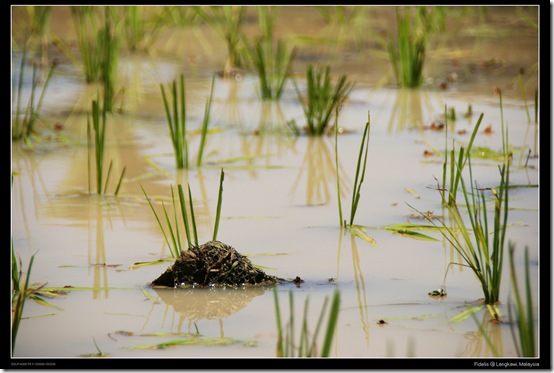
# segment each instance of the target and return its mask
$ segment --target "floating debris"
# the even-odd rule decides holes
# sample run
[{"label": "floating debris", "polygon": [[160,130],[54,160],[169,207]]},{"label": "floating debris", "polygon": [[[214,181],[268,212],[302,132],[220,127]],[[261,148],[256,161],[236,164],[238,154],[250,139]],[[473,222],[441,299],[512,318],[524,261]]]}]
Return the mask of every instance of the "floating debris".
[{"label": "floating debris", "polygon": [[202,245],[192,247],[182,253],[165,272],[150,284],[154,286],[169,287],[173,288],[178,287],[184,288],[189,287],[228,287],[251,286],[265,286],[283,283],[284,280],[274,276],[268,275],[258,268],[254,267],[249,259],[230,246],[218,241],[210,241]]},{"label": "floating debris", "polygon": [[446,290],[444,288],[440,288],[432,291],[428,293],[428,295],[434,298],[442,298],[447,296]]}]

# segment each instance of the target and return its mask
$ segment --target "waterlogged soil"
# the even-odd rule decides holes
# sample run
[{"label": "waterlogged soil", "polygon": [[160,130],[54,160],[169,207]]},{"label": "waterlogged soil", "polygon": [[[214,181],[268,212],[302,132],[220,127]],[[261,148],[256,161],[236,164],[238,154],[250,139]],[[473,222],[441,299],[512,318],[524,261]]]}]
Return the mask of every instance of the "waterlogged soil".
[{"label": "waterlogged soil", "polygon": [[[337,137],[292,136],[286,123],[292,120],[302,125],[304,117],[293,86],[288,84],[280,101],[266,102],[259,100],[257,75],[243,70],[236,80],[216,76],[208,135],[201,167],[177,170],[159,87],[185,74],[190,158],[195,166],[199,143],[199,133],[213,74],[225,67],[226,51],[222,39],[206,25],[164,30],[149,53],[121,54],[118,71],[119,85],[125,88],[122,101],[107,122],[105,161],[114,163],[106,194],[97,196],[95,180],[88,175],[87,114],[99,88],[85,83],[82,73],[60,49],[50,45],[48,58],[57,58],[59,65],[47,92],[41,113],[50,129],[38,124],[32,147],[12,142],[12,244],[24,270],[34,254],[30,283],[59,291],[46,299],[50,306],[27,300],[13,353],[16,358],[78,358],[89,356],[140,358],[183,357],[275,358],[277,334],[275,295],[279,302],[282,323],[287,323],[292,308],[297,333],[305,314],[313,332],[325,301],[340,291],[340,313],[330,352],[332,357],[449,358],[517,357],[507,310],[512,288],[506,252],[501,290],[501,323],[492,322],[486,308],[460,321],[455,317],[481,302],[482,289],[470,269],[457,265],[463,259],[434,231],[418,231],[437,240],[418,239],[393,229],[403,223],[425,223],[418,211],[449,222],[436,187],[443,174],[444,148],[466,146],[481,113],[483,118],[473,144],[472,177],[484,188],[496,188],[500,179],[497,155],[506,141],[513,153],[510,175],[509,214],[505,240],[515,243],[515,269],[522,284],[525,271],[523,251],[527,246],[537,340],[542,326],[539,316],[539,134],[533,97],[538,81],[538,34],[512,7],[487,7],[486,16],[457,17],[429,52],[423,89],[413,90],[397,88],[386,53],[370,35],[382,35],[394,22],[393,8],[367,7],[362,28],[357,21],[344,26],[328,23],[315,7],[284,7],[277,18],[276,35],[297,41],[299,50],[292,72],[299,85],[305,87],[305,66],[309,63],[328,63],[335,74],[346,73],[356,84],[337,121],[343,132]],[[221,169],[225,172],[218,240],[228,244],[266,274],[288,280],[273,286],[155,288],[150,285],[175,262],[145,192],[160,217],[165,208],[173,219],[172,196],[178,185],[190,186],[200,245],[213,239]],[[364,239],[340,227],[337,187],[340,191],[343,218],[348,221],[361,137],[369,115],[371,125],[366,169],[354,222],[370,238]],[[77,51],[68,7],[55,7],[51,24],[52,32]],[[14,6],[14,38],[20,38],[28,15]],[[258,26],[250,12],[244,27],[252,35]],[[20,55],[14,48],[12,77],[16,76]],[[445,107],[455,110],[456,118],[444,122]],[[126,171],[118,195],[113,194],[123,167]],[[429,294],[445,285],[446,297],[434,297]],[[492,194],[487,195],[487,213],[492,214]],[[524,97],[517,79],[521,71],[525,90]],[[536,8],[526,6],[523,10],[536,17]],[[334,34],[345,40],[328,42]]]}]

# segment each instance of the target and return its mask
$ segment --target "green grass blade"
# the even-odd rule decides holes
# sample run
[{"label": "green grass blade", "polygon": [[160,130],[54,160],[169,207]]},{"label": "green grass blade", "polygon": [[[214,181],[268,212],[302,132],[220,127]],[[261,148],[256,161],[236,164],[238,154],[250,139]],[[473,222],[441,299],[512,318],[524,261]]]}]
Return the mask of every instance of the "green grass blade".
[{"label": "green grass blade", "polygon": [[186,234],[188,246],[189,248],[194,246],[191,240],[191,235],[186,209],[186,202],[185,200],[183,188],[181,184],[178,185],[179,202],[180,200],[181,212],[182,216]]},{"label": "green grass blade", "polygon": [[218,197],[217,210],[215,221],[213,237],[213,241],[217,241],[217,236],[219,225],[221,211],[222,201],[223,185],[224,177],[224,173],[223,169],[221,169],[220,180]]},{"label": "green grass blade", "polygon": [[208,127],[213,96],[214,87],[215,83],[215,75],[213,75],[212,78],[210,93],[205,106],[204,117],[201,132],[201,136],[198,154],[197,161],[197,167],[201,167],[203,157],[204,149],[208,131]]},{"label": "green grass blade", "polygon": [[194,246],[198,246],[198,236],[197,231],[196,222],[193,204],[191,192],[190,185],[188,186],[189,202],[191,214],[191,220],[192,232],[194,235],[194,243],[193,241]]}]

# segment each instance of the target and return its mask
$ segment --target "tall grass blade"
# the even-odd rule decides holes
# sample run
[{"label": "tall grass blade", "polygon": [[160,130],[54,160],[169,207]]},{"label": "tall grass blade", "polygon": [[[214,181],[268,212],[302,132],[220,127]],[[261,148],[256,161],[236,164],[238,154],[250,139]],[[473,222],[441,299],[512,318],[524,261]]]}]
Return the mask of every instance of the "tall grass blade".
[{"label": "tall grass blade", "polygon": [[[353,195],[352,199],[350,221],[350,225],[353,225],[355,216],[357,209],[360,197],[361,186],[363,182],[365,174],[367,160],[369,140],[370,122],[370,115],[368,112],[368,121],[365,126],[360,147],[355,177]],[[362,165],[362,158],[363,160],[363,168]],[[361,168],[361,174],[359,173]]]},{"label": "tall grass blade", "polygon": [[306,131],[308,135],[324,135],[327,131],[332,115],[338,112],[348,97],[355,83],[347,81],[346,75],[340,75],[334,87],[331,81],[330,69],[329,65],[324,67],[318,66],[314,68],[311,64],[306,67],[307,87],[307,96],[304,98],[297,84],[293,79],[293,84],[302,107],[307,124]]},{"label": "tall grass blade", "polygon": [[194,234],[194,238],[193,245],[197,247],[199,243],[198,238],[196,223],[192,198],[191,190],[189,184],[188,188],[189,202],[191,214],[191,222],[192,230]]},{"label": "tall grass blade", "polygon": [[183,220],[184,226],[187,239],[188,247],[193,247],[193,243],[191,239],[190,229],[186,210],[186,202],[185,200],[183,188],[181,184],[179,184],[178,187],[179,198],[181,209],[181,213]]},{"label": "tall grass blade", "polygon": [[536,357],[535,336],[534,328],[535,328],[532,293],[529,270],[529,262],[528,247],[525,248],[525,283],[524,287],[525,291],[525,300],[519,291],[519,284],[516,273],[514,261],[515,244],[509,242],[509,249],[511,280],[512,287],[515,298],[515,304],[508,303],[508,309],[512,335],[518,356],[523,357]]},{"label": "tall grass blade", "polygon": [[35,125],[40,118],[40,113],[45,95],[50,82],[54,74],[57,64],[53,63],[50,67],[46,78],[44,81],[40,95],[37,100],[39,81],[39,68],[35,65],[33,65],[31,84],[31,89],[28,102],[25,108],[23,117],[21,114],[23,109],[21,96],[23,89],[23,84],[27,53],[27,46],[25,45],[22,53],[19,73],[15,88],[15,96],[16,100],[15,111],[15,116],[12,120],[11,128],[12,132],[12,139],[16,141],[24,141],[32,148],[31,137],[35,129]]},{"label": "tall grass blade", "polygon": [[337,288],[333,295],[330,311],[328,318],[327,328],[326,331],[322,351],[320,357],[330,357],[330,352],[331,346],[336,328],[337,325],[341,299],[339,290]]},{"label": "tall grass blade", "polygon": [[177,168],[188,168],[188,146],[186,138],[186,118],[185,95],[185,84],[184,75],[181,73],[179,81],[179,91],[177,88],[177,82],[173,81],[170,85],[169,88],[171,96],[171,102],[169,101],[162,83],[160,85],[165,111],[173,147]]},{"label": "tall grass blade", "polygon": [[165,240],[168,246],[173,257],[176,258],[180,255],[179,248],[179,244],[175,241],[175,237],[173,236],[170,222],[165,207],[162,202],[162,205],[166,219],[166,222],[169,222],[169,226],[171,238],[171,241],[156,211],[153,205],[141,184],[140,186],[149,205],[155,216],[157,222],[161,230]]},{"label": "tall grass blade", "polygon": [[329,299],[325,298],[313,334],[309,329],[308,311],[309,305],[309,298],[306,298],[304,305],[304,310],[297,343],[295,343],[295,335],[294,300],[292,292],[289,292],[289,317],[287,325],[283,327],[278,297],[276,288],[274,291],[274,299],[278,338],[277,339],[276,353],[277,357],[329,357],[332,343],[337,324],[340,304],[340,293],[337,288],[333,295],[331,307],[327,319],[327,323],[321,351],[318,355],[317,349],[318,335],[323,325],[323,321],[326,311]]},{"label": "tall grass blade", "polygon": [[114,194],[116,196],[118,195],[120,188],[122,184],[123,179],[126,171],[126,167],[124,166],[121,174],[116,187]]},{"label": "tall grass blade", "polygon": [[208,126],[210,118],[210,114],[213,97],[214,86],[215,82],[215,74],[212,78],[210,94],[206,102],[203,121],[202,125],[200,142],[197,160],[197,167],[200,167],[202,163],[205,144],[207,136],[208,130]]},{"label": "tall grass blade", "polygon": [[[17,272],[17,262],[15,265],[17,276],[17,281],[13,284],[14,286],[12,290],[15,295],[15,306],[12,301],[13,310],[12,325],[12,355],[15,349],[16,341],[18,330],[22,317],[25,302],[28,296],[28,288],[30,281],[30,276],[34,259],[35,254],[33,254],[30,259],[25,278],[21,282],[21,272]],[[13,252],[13,244],[12,246],[12,268],[14,265],[15,254]],[[17,283],[18,287],[14,288]]]},{"label": "tall grass blade", "polygon": [[213,237],[213,241],[217,241],[217,235],[219,226],[219,222],[221,213],[222,200],[223,186],[224,176],[224,172],[222,168],[221,172],[220,177],[219,191],[218,196],[217,211],[215,220]]},{"label": "tall grass blade", "polygon": [[345,226],[346,224],[345,220],[343,220],[341,198],[340,177],[339,173],[338,150],[338,118],[337,120],[338,114],[335,117],[335,129],[334,133],[335,137],[335,165],[336,169],[337,189],[337,196],[339,215],[339,222],[341,227]]}]

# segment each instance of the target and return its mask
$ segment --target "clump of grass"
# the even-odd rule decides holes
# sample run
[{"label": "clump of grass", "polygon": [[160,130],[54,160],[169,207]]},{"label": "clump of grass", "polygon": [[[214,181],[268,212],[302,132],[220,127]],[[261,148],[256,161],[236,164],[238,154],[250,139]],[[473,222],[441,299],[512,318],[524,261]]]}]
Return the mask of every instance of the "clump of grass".
[{"label": "clump of grass", "polygon": [[305,118],[307,122],[306,131],[308,135],[323,135],[327,133],[334,113],[337,116],[353,87],[354,83],[348,81],[346,75],[340,75],[334,86],[331,80],[330,67],[325,65],[325,67],[308,65],[306,70],[307,82],[307,93],[306,97],[303,96],[295,81],[293,81],[299,100],[302,106]]},{"label": "clump of grass", "polygon": [[31,33],[29,41],[32,45],[36,42],[40,45],[42,57],[42,63],[45,64],[48,60],[48,41],[49,43],[48,29],[50,25],[52,6],[27,6],[27,7],[31,29]]},{"label": "clump of grass", "polygon": [[225,41],[228,52],[228,57],[223,72],[223,76],[229,76],[232,70],[244,67],[244,51],[242,28],[246,13],[246,6],[199,6],[194,8],[200,18],[216,31]]},{"label": "clump of grass", "polygon": [[139,50],[148,49],[156,40],[161,29],[163,19],[156,19],[150,22],[145,19],[142,6],[133,5],[133,6],[124,6],[124,33],[127,45],[130,51],[134,53]]},{"label": "clump of grass", "polygon": [[186,137],[186,117],[185,94],[185,84],[184,75],[181,73],[179,83],[179,90],[177,90],[177,82],[174,80],[170,87],[171,99],[171,107],[166,94],[165,90],[162,84],[160,84],[165,110],[176,161],[177,168],[188,168],[188,145]]},{"label": "clump of grass", "polygon": [[328,24],[335,24],[342,27],[347,26],[350,22],[354,21],[357,16],[363,11],[363,7],[351,6],[317,6],[315,7],[324,18]]},{"label": "clump of grass", "polygon": [[[91,113],[87,118],[87,141],[89,150],[88,157],[88,166],[89,194],[91,189],[90,185],[91,163],[90,149],[93,147],[92,143],[94,142],[94,154],[96,173],[96,189],[98,196],[106,193],[108,184],[111,174],[113,162],[110,161],[105,180],[104,179],[104,159],[106,135],[107,110],[104,102],[102,106],[98,99],[92,101],[92,109]],[[124,167],[116,185],[114,195],[118,195],[122,183],[126,168]]]},{"label": "clump of grass", "polygon": [[[469,220],[469,226],[464,219],[464,216],[458,204],[450,193],[448,202],[442,190],[443,205],[448,209],[453,226],[448,226],[442,218],[433,220],[426,217],[425,213],[415,210],[437,227],[443,236],[454,248],[462,259],[464,263],[457,263],[471,269],[481,285],[485,304],[494,318],[499,320],[500,314],[497,305],[500,295],[500,287],[502,276],[505,237],[508,213],[509,163],[499,166],[500,178],[500,185],[496,187],[482,188],[473,179],[471,169],[471,160],[469,160],[469,177],[470,187],[468,188],[463,177],[459,177]],[[486,209],[486,201],[485,192],[491,192],[494,202],[494,211],[492,224],[490,224]],[[461,173],[460,169],[456,167],[456,173]],[[434,223],[438,219],[441,223]]]},{"label": "clump of grass", "polygon": [[24,76],[24,72],[26,68],[26,57],[27,59],[26,47],[24,47],[21,58],[20,68],[18,77],[14,82],[14,94],[12,97],[16,100],[15,105],[15,118],[12,119],[12,140],[17,141],[25,141],[29,147],[32,147],[31,140],[35,125],[40,118],[40,112],[47,89],[57,65],[55,63],[51,65],[39,96],[37,97],[39,90],[39,68],[35,65],[33,65],[30,96],[27,104],[24,108],[22,101],[22,95]]},{"label": "clump of grass", "polygon": [[525,299],[519,289],[519,282],[517,278],[514,262],[514,257],[515,245],[510,242],[508,246],[510,263],[511,281],[515,299],[515,303],[508,302],[508,310],[512,335],[518,356],[523,357],[536,357],[535,337],[534,328],[535,327],[533,309],[533,303],[529,269],[529,262],[528,247],[525,248],[525,282],[524,286],[525,292]]},{"label": "clump of grass", "polygon": [[15,348],[15,344],[19,327],[22,317],[24,305],[27,299],[31,299],[38,304],[43,306],[52,307],[60,310],[62,309],[50,303],[44,299],[46,297],[51,298],[65,295],[64,289],[50,288],[45,288],[46,283],[34,284],[30,284],[30,278],[36,253],[31,256],[25,276],[23,277],[22,265],[19,259],[19,265],[15,254],[12,240],[11,257],[11,270],[12,292],[12,355]]},{"label": "clump of grass", "polygon": [[[178,196],[179,200],[177,204],[172,187],[171,190],[171,200],[174,213],[172,222],[163,201],[162,206],[167,229],[165,229],[160,218],[154,208],[142,185],[141,188],[154,214],[168,246],[173,258],[179,258],[183,251],[182,235],[178,215],[178,211],[180,212],[188,248],[199,246],[198,235],[190,185],[188,187],[188,202],[189,212],[187,212],[187,203],[182,185],[178,183]],[[221,211],[224,174],[223,168],[221,171],[218,197],[217,210],[215,220],[214,230],[212,238],[213,242],[217,240],[217,236]]]},{"label": "clump of grass", "polygon": [[303,317],[299,336],[297,341],[296,338],[297,331],[294,324],[294,302],[293,293],[289,290],[289,316],[288,323],[283,325],[281,319],[281,314],[278,297],[277,290],[274,288],[274,302],[275,306],[278,337],[277,344],[277,357],[329,357],[332,343],[337,324],[340,304],[340,293],[337,288],[334,292],[327,320],[327,325],[322,343],[321,352],[318,352],[318,337],[326,310],[329,298],[325,298],[314,332],[311,333],[308,326],[308,319],[309,297],[305,300]]},{"label": "clump of grass", "polygon": [[291,69],[295,54],[295,49],[288,47],[283,40],[278,40],[275,47],[271,41],[260,37],[249,50],[249,56],[257,72],[260,84],[260,94],[263,100],[279,100],[283,92],[286,82],[290,76]]},{"label": "clump of grass", "polygon": [[120,42],[117,27],[117,12],[114,7],[108,6],[104,7],[104,14],[100,15],[100,9],[92,6],[71,6],[71,12],[75,27],[81,57],[81,61],[84,69],[86,83],[100,82],[103,86],[105,102],[107,106],[107,111],[112,111],[116,96],[115,91]]},{"label": "clump of grass", "polygon": [[[167,121],[169,127],[177,168],[189,169],[189,146],[187,136],[185,84],[185,79],[182,73],[179,79],[179,85],[177,88],[177,80],[173,81],[169,86],[170,98],[166,93],[164,86],[160,84]],[[198,168],[202,162],[204,149],[207,136],[215,81],[215,74],[212,79],[210,94],[206,102],[203,122],[202,124],[200,144],[197,160]]]},{"label": "clump of grass", "polygon": [[12,355],[15,348],[15,344],[18,332],[18,330],[22,317],[24,305],[26,300],[32,293],[28,292],[30,276],[35,255],[32,255],[30,259],[25,277],[22,277],[22,272],[17,263],[12,243],[11,263],[12,267]]},{"label": "clump of grass", "polygon": [[258,75],[260,83],[260,95],[263,100],[279,100],[282,94],[286,82],[290,76],[291,69],[295,54],[295,49],[288,46],[285,41],[280,39],[276,41],[273,38],[274,21],[279,8],[271,6],[260,6],[258,9],[258,23],[262,36],[256,39],[253,44],[246,49],[248,56]]},{"label": "clump of grass", "polygon": [[423,71],[427,52],[428,38],[432,32],[435,25],[441,25],[444,21],[444,10],[440,7],[432,7],[428,9],[422,6],[416,7],[400,7],[396,9],[397,29],[397,35],[389,40],[388,49],[389,55],[398,84],[402,87],[409,88],[417,88],[421,86],[423,82]]}]

